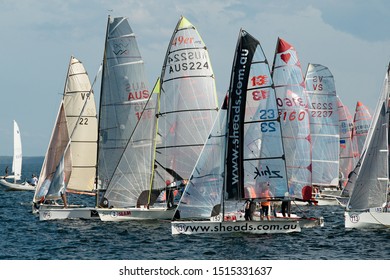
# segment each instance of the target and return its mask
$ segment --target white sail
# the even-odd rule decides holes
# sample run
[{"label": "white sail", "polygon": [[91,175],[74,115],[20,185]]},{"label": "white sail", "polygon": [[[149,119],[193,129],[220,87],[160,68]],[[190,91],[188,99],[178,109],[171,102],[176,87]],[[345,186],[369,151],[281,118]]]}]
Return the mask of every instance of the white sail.
[{"label": "white sail", "polygon": [[334,78],[332,74],[327,67],[319,64],[309,64],[305,78],[306,88],[306,92],[308,96],[310,126],[312,149],[312,185],[321,186],[333,186],[337,187],[339,182],[339,156],[340,150],[339,115]]},{"label": "white sail", "polygon": [[144,205],[148,204],[148,195],[145,196],[144,201],[139,196],[145,191],[150,190],[152,177],[153,165],[155,131],[156,117],[155,119],[156,103],[160,89],[160,81],[158,79],[147,103],[135,128],[133,133],[117,166],[104,196],[104,198],[108,200],[109,206],[120,207],[124,207]]},{"label": "white sail", "polygon": [[[64,158],[65,185],[69,181],[71,170],[72,163],[71,162],[71,154],[69,149],[67,149],[70,143],[70,138],[68,132],[63,100],[61,101],[55,124],[53,130],[40,174],[38,184],[36,188],[33,200],[34,203],[38,203],[44,201],[49,190],[52,187],[60,189],[62,186],[56,186],[52,183],[55,172],[62,158]],[[56,192],[53,189],[52,193]]]},{"label": "white sail", "polygon": [[15,182],[21,179],[22,165],[22,148],[21,137],[19,127],[16,121],[14,119],[14,152],[13,156],[12,173],[13,173]]},{"label": "white sail", "polygon": [[206,142],[202,152],[194,168],[178,206],[180,214],[180,218],[208,218],[219,214],[221,210],[224,185],[225,164],[224,166],[226,139],[227,108],[225,103],[220,110],[209,137]]},{"label": "white sail", "polygon": [[369,110],[367,106],[365,106],[362,102],[358,101],[356,105],[354,117],[354,124],[352,134],[352,138],[357,142],[358,152],[358,156],[359,158],[362,154],[364,145],[370,125],[371,121],[372,118]]},{"label": "white sail", "polygon": [[211,129],[217,115],[218,105],[214,75],[207,48],[197,30],[185,17],[181,17],[173,33],[166,55],[161,74],[161,90],[158,108],[158,127],[155,160],[156,166],[154,180],[154,184],[164,187],[166,181],[172,182],[177,180],[188,179],[193,169]]},{"label": "white sail", "polygon": [[[301,66],[296,51],[292,45],[280,38],[278,38],[273,65],[272,76],[274,83],[282,128],[283,142],[285,151],[286,161],[290,192],[295,198],[302,198],[302,189],[306,186],[311,186],[312,173],[311,160],[311,146],[309,116],[307,96],[304,92],[305,88]],[[309,196],[304,198],[306,200],[311,198],[311,189]]]},{"label": "white sail", "polygon": [[100,101],[99,120],[98,167],[98,176],[102,188],[107,188],[122,155],[131,136],[142,111],[149,96],[148,84],[144,68],[144,63],[138,48],[135,36],[126,17],[119,17],[113,18],[109,17],[107,27],[103,64],[103,69]]},{"label": "white sail", "polygon": [[388,199],[389,158],[389,111],[389,97],[390,93],[389,80],[389,68],[386,74],[385,79],[381,95],[370,127],[368,133],[363,156],[360,158],[359,163],[354,171],[357,174],[350,180],[353,190],[347,205],[347,210],[363,210],[376,207],[381,208],[387,205]]},{"label": "white sail", "polygon": [[68,69],[63,98],[65,112],[68,128],[68,133],[71,138],[71,143],[70,147],[72,156],[72,173],[67,186],[67,191],[76,192],[91,192],[96,188],[94,183],[96,176],[97,144],[97,116],[94,95],[88,75],[82,63],[74,57],[71,57]]}]

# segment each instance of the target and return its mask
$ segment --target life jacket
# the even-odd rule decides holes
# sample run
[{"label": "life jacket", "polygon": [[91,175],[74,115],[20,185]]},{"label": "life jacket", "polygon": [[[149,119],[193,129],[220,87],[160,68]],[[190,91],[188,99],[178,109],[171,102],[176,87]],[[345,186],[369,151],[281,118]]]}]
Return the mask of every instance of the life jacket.
[{"label": "life jacket", "polygon": [[[269,199],[271,198],[269,192],[269,190],[267,190],[262,193],[262,198],[265,199]],[[261,206],[270,206],[271,204],[271,202],[269,201],[262,201],[261,204]]]}]

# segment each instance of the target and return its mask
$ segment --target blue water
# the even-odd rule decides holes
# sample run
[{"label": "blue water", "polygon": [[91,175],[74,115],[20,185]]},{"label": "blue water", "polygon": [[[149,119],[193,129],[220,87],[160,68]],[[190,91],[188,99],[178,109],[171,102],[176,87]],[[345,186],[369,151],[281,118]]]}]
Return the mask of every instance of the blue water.
[{"label": "blue water", "polygon": [[[31,214],[31,204],[33,192],[8,192],[0,190],[0,258],[2,260],[68,260],[72,259],[83,260],[150,260],[154,259],[165,260],[222,260],[226,259],[279,260],[335,260],[339,259],[356,260],[360,259],[365,260],[390,259],[390,230],[345,230],[344,226],[343,209],[337,206],[307,207],[302,207],[308,214],[324,216],[325,224],[324,228],[303,229],[301,233],[265,235],[235,234],[227,235],[212,235],[172,236],[169,222],[158,221],[111,223],[88,220],[39,221],[38,217]],[[24,162],[23,172],[28,179],[32,173],[39,173],[43,158],[29,160]],[[0,171],[4,170],[6,164],[2,163],[0,167]],[[75,197],[69,197],[72,203]]]}]

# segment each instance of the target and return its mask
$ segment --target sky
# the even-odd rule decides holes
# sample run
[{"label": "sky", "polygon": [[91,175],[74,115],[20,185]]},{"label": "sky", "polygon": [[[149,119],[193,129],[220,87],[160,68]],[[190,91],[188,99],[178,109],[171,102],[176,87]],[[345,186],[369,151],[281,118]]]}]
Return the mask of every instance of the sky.
[{"label": "sky", "polygon": [[[295,47],[305,74],[308,63],[317,63],[328,67],[335,79],[336,92],[352,113],[358,100],[374,111],[390,58],[390,16],[390,0],[323,0],[180,0],[66,0],[0,0],[0,21],[2,25],[0,51],[1,56],[0,79],[1,86],[0,133],[0,155],[13,155],[13,119],[18,122],[22,139],[23,156],[44,156],[46,152],[62,95],[69,61],[72,55],[82,61],[92,82],[102,61],[107,17],[127,17],[137,39],[139,48],[144,60],[150,89],[160,74],[168,44],[180,16],[184,16],[196,27],[208,49],[216,80],[217,91],[224,94],[228,89],[233,58],[239,31],[241,27],[259,40],[271,66],[278,36]],[[95,100],[99,99],[100,85],[100,79],[94,88]]]}]

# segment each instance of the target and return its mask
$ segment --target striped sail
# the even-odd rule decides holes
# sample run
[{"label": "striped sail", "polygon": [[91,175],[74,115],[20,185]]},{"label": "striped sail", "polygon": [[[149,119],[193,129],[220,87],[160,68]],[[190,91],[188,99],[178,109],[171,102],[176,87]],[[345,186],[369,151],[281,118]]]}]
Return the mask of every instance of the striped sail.
[{"label": "striped sail", "polygon": [[97,116],[94,95],[88,75],[82,63],[74,57],[71,57],[69,65],[63,98],[64,102],[65,115],[67,120],[68,133],[71,138],[71,145],[70,145],[72,160],[72,173],[67,186],[67,191],[76,192],[92,192],[95,188],[94,182],[96,177],[97,143]]},{"label": "striped sail", "polygon": [[309,64],[305,78],[306,88],[306,92],[308,96],[309,104],[309,113],[311,137],[312,149],[312,185],[321,186],[338,186],[339,176],[339,155],[340,151],[339,120],[339,113],[337,103],[335,84],[333,76],[327,67],[317,64]]},{"label": "striped sail", "polygon": [[339,96],[337,96],[338,107],[339,115],[339,127],[340,141],[340,145],[339,166],[340,164],[339,173],[339,177],[341,182],[341,186],[345,187],[347,183],[349,174],[354,168],[357,162],[358,158],[357,146],[356,139],[352,139],[353,121],[352,116],[348,108],[342,102]]},{"label": "striped sail", "polygon": [[[302,198],[302,189],[306,186],[311,186],[312,169],[311,166],[311,147],[309,115],[307,98],[305,92],[305,85],[300,63],[296,51],[292,45],[280,38],[278,38],[276,50],[273,65],[272,75],[275,86],[276,95],[282,129],[283,142],[285,151],[287,170],[291,197]],[[309,196],[304,199],[310,199]]]},{"label": "striped sail", "polygon": [[149,96],[148,84],[144,68],[144,63],[138,48],[135,36],[128,22],[127,18],[121,17],[113,18],[109,17],[107,27],[103,64],[103,69],[100,100],[99,119],[98,166],[98,175],[101,188],[106,189],[112,177],[140,116],[147,100]]}]

